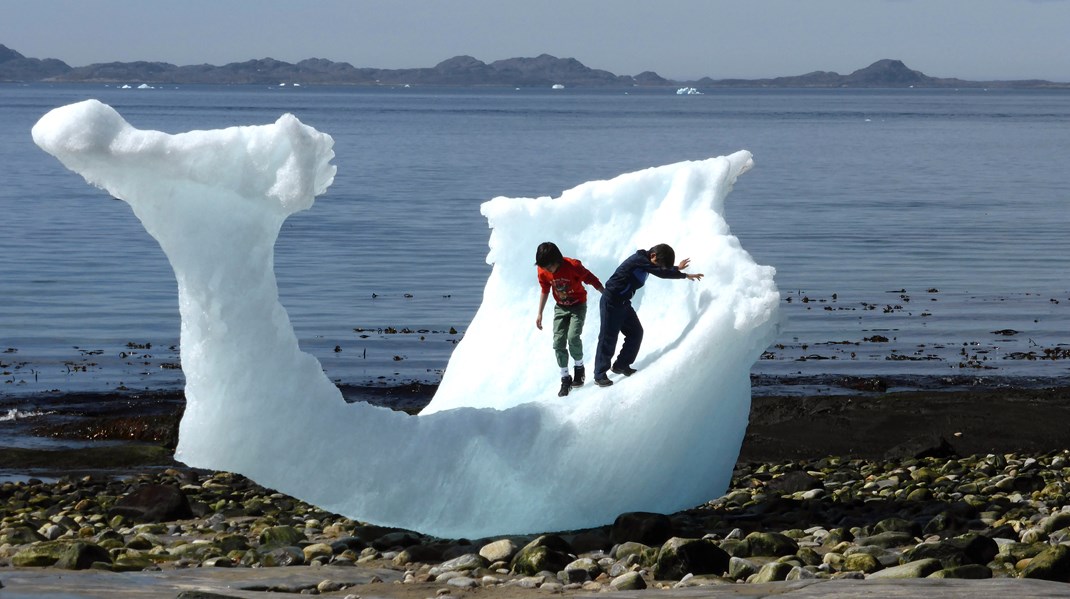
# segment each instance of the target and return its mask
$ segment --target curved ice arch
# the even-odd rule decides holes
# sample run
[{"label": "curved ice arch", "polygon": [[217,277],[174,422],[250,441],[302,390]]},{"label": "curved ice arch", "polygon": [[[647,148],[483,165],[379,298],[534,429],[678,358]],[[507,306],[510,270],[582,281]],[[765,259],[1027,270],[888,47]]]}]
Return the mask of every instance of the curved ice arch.
[{"label": "curved ice arch", "polygon": [[[260,483],[354,518],[452,538],[572,529],[604,524],[626,511],[674,512],[720,495],[727,487],[747,423],[750,397],[749,368],[776,334],[778,298],[771,267],[756,265],[731,234],[723,217],[723,201],[738,176],[751,167],[750,153],[663,166],[579,186],[556,199],[492,200],[482,207],[493,229],[488,260],[493,266],[482,305],[450,361],[438,393],[425,412],[416,417],[366,404],[346,404],[315,358],[301,351],[278,294],[273,269],[273,245],[285,217],[309,206],[334,180],[332,139],[285,114],[275,124],[171,135],[134,129],[110,107],[92,100],[51,110],[33,128],[34,142],[93,184],[127,202],[167,255],[177,277],[181,319],[181,355],[188,398],[175,457],[191,466],[240,472]],[[561,400],[553,395],[557,377],[547,332],[536,332],[533,321],[537,298],[532,257],[536,242],[551,238],[605,279],[619,260],[637,248],[668,241],[707,278],[700,282],[652,281],[637,302],[647,331],[637,376],[606,390],[588,386]],[[585,339],[591,361],[597,325],[597,292],[593,292]]]}]

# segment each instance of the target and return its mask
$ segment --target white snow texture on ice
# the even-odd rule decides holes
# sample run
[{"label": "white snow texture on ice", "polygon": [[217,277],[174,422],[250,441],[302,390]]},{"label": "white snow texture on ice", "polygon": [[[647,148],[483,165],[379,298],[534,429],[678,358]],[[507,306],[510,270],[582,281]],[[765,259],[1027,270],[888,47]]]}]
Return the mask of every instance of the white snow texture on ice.
[{"label": "white snow texture on ice", "polygon": [[[89,100],[51,110],[33,127],[33,141],[92,184],[127,202],[169,258],[177,279],[181,322],[181,354],[187,401],[175,457],[190,466],[238,472],[259,483],[361,521],[401,527],[443,537],[469,537],[575,529],[603,525],[628,510],[670,513],[716,498],[727,488],[747,424],[750,401],[749,368],[777,333],[779,296],[772,267],[757,265],[730,232],[724,217],[724,200],[738,177],[753,165],[749,152],[652,168],[578,186],[555,198],[496,198],[482,205],[491,230],[487,262],[493,265],[481,307],[452,356],[436,396],[418,417],[363,403],[347,404],[314,357],[301,351],[278,292],[273,269],[274,244],[283,221],[291,213],[308,208],[333,183],[333,139],[285,114],[275,124],[170,134],[132,128],[112,107]],[[539,292],[533,263],[536,245],[549,239],[605,281],[620,261],[638,249],[667,242],[705,278],[699,281],[651,279],[633,301],[646,331],[635,374],[607,389],[588,384],[562,399],[555,396],[559,381],[548,325],[541,332],[533,325]],[[598,292],[590,288],[587,324],[583,338],[590,377],[598,328]]]}]

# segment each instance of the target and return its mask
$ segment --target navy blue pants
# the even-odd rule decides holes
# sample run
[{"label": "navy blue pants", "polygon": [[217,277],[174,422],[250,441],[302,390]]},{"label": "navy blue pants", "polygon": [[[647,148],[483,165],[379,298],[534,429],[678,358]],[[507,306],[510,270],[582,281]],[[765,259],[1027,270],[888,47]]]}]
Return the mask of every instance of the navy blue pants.
[{"label": "navy blue pants", "polygon": [[618,367],[630,367],[637,357],[643,336],[643,328],[630,301],[615,297],[609,293],[603,293],[600,302],[600,315],[601,323],[596,350],[594,378],[604,378],[609,370],[619,335],[623,332],[624,338],[623,346],[614,363]]}]

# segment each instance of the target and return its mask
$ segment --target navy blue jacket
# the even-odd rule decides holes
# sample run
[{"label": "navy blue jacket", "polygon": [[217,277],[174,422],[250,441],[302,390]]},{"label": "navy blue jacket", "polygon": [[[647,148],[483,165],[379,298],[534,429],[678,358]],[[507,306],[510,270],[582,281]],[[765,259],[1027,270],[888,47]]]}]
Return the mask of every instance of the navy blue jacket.
[{"label": "navy blue jacket", "polygon": [[650,251],[640,249],[621,263],[605,284],[605,291],[614,297],[625,300],[630,300],[638,289],[644,286],[649,274],[664,279],[685,279],[687,275],[675,266],[662,266],[656,265],[649,259]]}]

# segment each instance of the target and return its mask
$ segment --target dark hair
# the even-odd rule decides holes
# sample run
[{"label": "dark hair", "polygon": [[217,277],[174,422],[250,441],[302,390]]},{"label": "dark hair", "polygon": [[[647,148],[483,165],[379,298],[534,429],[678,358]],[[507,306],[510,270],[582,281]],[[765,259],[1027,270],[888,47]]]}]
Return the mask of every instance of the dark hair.
[{"label": "dark hair", "polygon": [[536,253],[535,264],[540,267],[546,268],[555,264],[559,264],[563,262],[563,255],[557,246],[551,242],[543,242],[538,247]]},{"label": "dark hair", "polygon": [[664,267],[672,267],[675,263],[675,253],[673,248],[667,244],[658,244],[649,249],[649,253],[656,256],[658,265]]}]

